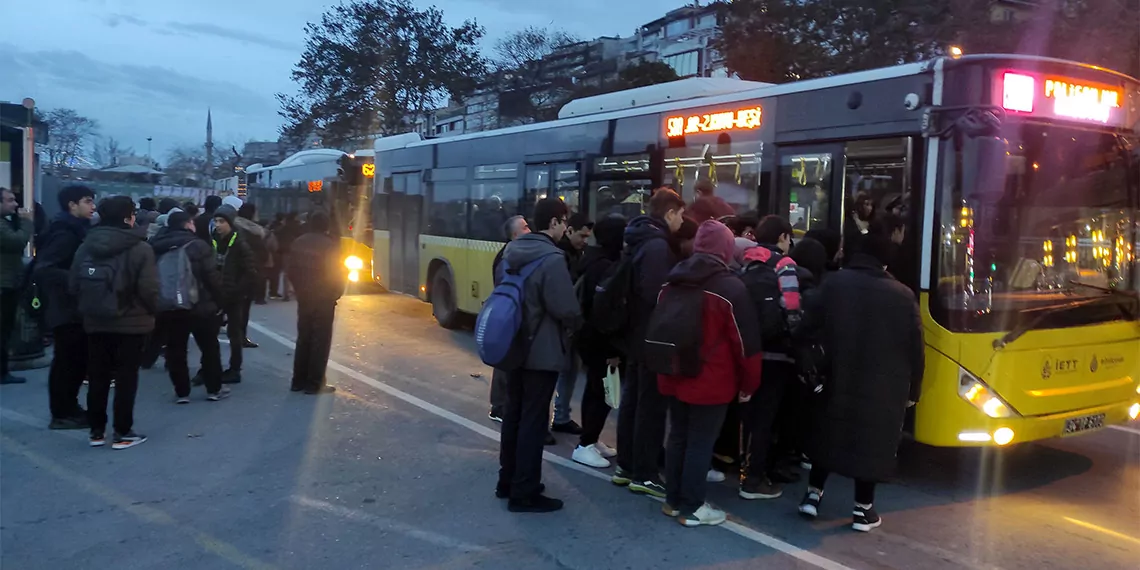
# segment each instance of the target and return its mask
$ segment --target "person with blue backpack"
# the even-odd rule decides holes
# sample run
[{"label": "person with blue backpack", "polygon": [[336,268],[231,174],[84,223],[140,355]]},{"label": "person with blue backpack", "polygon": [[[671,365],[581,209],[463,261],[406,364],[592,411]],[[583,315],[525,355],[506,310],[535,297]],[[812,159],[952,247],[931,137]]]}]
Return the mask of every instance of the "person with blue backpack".
[{"label": "person with blue backpack", "polygon": [[541,480],[544,443],[547,433],[550,404],[558,377],[573,349],[571,334],[581,326],[582,316],[564,254],[557,244],[566,231],[569,209],[562,200],[547,198],[537,202],[534,209],[532,232],[508,244],[495,276],[496,286],[477,317],[475,336],[481,359],[488,365],[508,373],[508,393],[500,443],[500,471],[495,493],[498,498],[509,498],[508,509],[513,512],[550,512],[562,509],[563,501],[545,496]]}]

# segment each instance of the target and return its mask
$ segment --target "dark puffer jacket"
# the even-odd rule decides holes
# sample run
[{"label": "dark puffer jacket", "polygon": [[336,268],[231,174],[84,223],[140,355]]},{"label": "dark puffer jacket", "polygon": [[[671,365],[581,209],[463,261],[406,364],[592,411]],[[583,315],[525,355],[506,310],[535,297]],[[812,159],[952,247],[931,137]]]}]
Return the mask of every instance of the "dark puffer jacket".
[{"label": "dark puffer jacket", "polygon": [[37,253],[34,265],[33,278],[39,289],[39,295],[44,305],[45,324],[50,329],[65,325],[82,323],[82,317],[77,310],[75,297],[70,290],[69,275],[76,254],[87,234],[90,227],[90,220],[73,216],[66,212],[61,212],[52,221]]},{"label": "dark puffer jacket", "polygon": [[258,266],[251,248],[240,232],[232,232],[229,237],[223,238],[215,237],[212,242],[217,258],[222,261],[214,266],[221,270],[222,282],[222,305],[242,302],[248,298],[252,298],[257,288],[258,274]]},{"label": "dark puffer jacket", "polygon": [[194,314],[201,316],[210,316],[216,314],[220,307],[218,301],[223,296],[221,275],[217,270],[215,257],[211,245],[202,240],[192,231],[180,228],[164,227],[149,241],[157,259],[163,255],[184,246],[191,263],[192,271],[198,284],[198,301],[192,310]]},{"label": "dark puffer jacket", "polygon": [[657,303],[658,295],[670,272],[678,261],[678,253],[666,223],[662,220],[648,216],[640,216],[631,220],[624,233],[625,255],[632,255],[634,285],[632,293],[635,298],[630,300],[630,329],[624,344],[629,350],[629,357],[640,359],[650,316]]},{"label": "dark puffer jacket", "polygon": [[291,243],[291,255],[287,260],[286,273],[295,290],[299,302],[327,303],[337,301],[343,294],[347,281],[347,270],[341,261],[339,240],[322,232],[308,232]]},{"label": "dark puffer jacket", "polygon": [[127,255],[125,267],[128,272],[125,281],[130,289],[126,296],[131,300],[123,315],[112,318],[95,318],[84,316],[84,329],[89,333],[146,334],[154,330],[154,320],[159,294],[159,285],[153,250],[146,242],[142,228],[130,228],[104,224],[92,228],[75,255],[71,269],[70,290],[75,295],[78,291],[77,276],[83,262],[89,259],[104,259],[122,255]]}]

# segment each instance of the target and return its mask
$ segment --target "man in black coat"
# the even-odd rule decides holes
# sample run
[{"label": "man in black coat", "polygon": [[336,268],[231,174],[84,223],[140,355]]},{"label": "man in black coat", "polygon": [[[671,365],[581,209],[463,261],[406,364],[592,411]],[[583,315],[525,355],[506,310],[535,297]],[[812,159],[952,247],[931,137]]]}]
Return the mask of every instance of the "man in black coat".
[{"label": "man in black coat", "polygon": [[206,197],[203,207],[203,211],[194,219],[195,225],[195,233],[203,240],[209,242],[213,239],[213,221],[215,212],[222,204],[222,198],[219,196],[212,195]]},{"label": "man in black coat", "polygon": [[149,241],[160,266],[164,255],[173,255],[178,248],[185,248],[198,289],[198,298],[192,309],[163,312],[157,317],[165,323],[166,339],[166,361],[178,404],[189,403],[191,384],[187,362],[188,340],[192,334],[201,352],[202,378],[207,388],[207,400],[216,401],[229,396],[229,389],[222,386],[222,372],[217,327],[218,300],[223,298],[221,276],[217,269],[214,254],[210,244],[200,239],[194,232],[194,224],[186,212],[179,211],[169,215],[166,226]]},{"label": "man in black coat", "polygon": [[259,274],[253,252],[244,235],[236,226],[237,211],[229,205],[222,205],[213,213],[214,235],[212,240],[215,253],[216,266],[222,277],[222,307],[227,319],[227,337],[230,342],[230,354],[229,367],[223,374],[223,384],[241,383],[241,369],[243,362],[243,349],[245,345],[249,303],[259,282]]},{"label": "man in black coat", "polygon": [[335,388],[326,384],[325,373],[331,348],[336,305],[347,283],[347,270],[341,261],[339,240],[328,234],[330,224],[328,216],[322,212],[314,212],[305,227],[307,232],[293,242],[287,268],[287,274],[294,287],[298,303],[298,330],[291,390],[313,395],[335,392]]},{"label": "man in black coat", "polygon": [[85,186],[71,185],[62,189],[58,196],[61,211],[53,218],[38,250],[34,264],[33,277],[44,305],[45,324],[53,332],[54,344],[53,357],[49,374],[49,404],[52,417],[50,429],[84,429],[88,427],[86,411],[78,404],[78,393],[87,374],[87,351],[88,341],[76,303],[76,299],[69,287],[69,274],[75,255],[86,236],[95,212],[95,192]]},{"label": "man in black coat", "polygon": [[830,471],[855,479],[854,530],[866,532],[882,524],[873,506],[875,485],[888,479],[893,472],[906,409],[918,401],[924,365],[924,344],[921,318],[914,293],[884,270],[891,258],[893,246],[891,236],[879,230],[863,235],[856,250],[850,253],[846,267],[824,280],[820,293],[820,309],[806,311],[803,326],[807,331],[817,331],[830,361],[831,374],[814,409],[814,424],[807,451],[812,463],[808,489],[799,511],[810,518],[816,516]]}]

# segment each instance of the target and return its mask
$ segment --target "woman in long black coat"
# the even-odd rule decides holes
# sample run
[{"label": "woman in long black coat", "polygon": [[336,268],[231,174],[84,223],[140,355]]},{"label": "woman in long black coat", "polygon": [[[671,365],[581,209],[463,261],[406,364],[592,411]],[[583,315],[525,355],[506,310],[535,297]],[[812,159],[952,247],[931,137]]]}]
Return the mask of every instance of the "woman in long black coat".
[{"label": "woman in long black coat", "polygon": [[871,234],[863,237],[861,250],[853,254],[845,268],[832,274],[823,284],[820,294],[821,310],[805,312],[805,328],[817,331],[830,360],[831,373],[813,411],[814,423],[808,443],[808,453],[812,461],[808,491],[800,507],[801,513],[810,517],[816,516],[828,473],[833,472],[856,479],[856,503],[853,528],[866,532],[882,523],[873,508],[875,483],[887,481],[894,471],[897,451],[907,407],[918,400],[924,364],[924,346],[921,320],[914,294],[884,270],[892,245],[888,236]]}]

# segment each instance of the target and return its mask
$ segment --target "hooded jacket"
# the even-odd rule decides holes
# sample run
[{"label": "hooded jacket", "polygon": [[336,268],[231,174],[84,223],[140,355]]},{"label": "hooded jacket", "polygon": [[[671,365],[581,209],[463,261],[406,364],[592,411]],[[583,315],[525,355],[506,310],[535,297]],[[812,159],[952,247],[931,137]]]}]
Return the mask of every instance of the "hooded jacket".
[{"label": "hooded jacket", "polygon": [[242,233],[252,252],[257,268],[266,267],[271,263],[271,253],[269,249],[267,239],[268,233],[265,228],[253,221],[237,215],[234,220],[234,224],[238,232]]},{"label": "hooded jacket", "polygon": [[73,216],[67,212],[60,212],[52,220],[37,252],[34,264],[33,278],[39,290],[39,296],[44,305],[45,325],[50,329],[65,325],[82,323],[82,317],[77,310],[77,299],[70,289],[69,277],[74,258],[85,238],[91,225],[90,220]]},{"label": "hooded jacket", "polygon": [[129,273],[124,281],[129,284],[129,304],[123,315],[113,318],[95,318],[84,315],[83,322],[87,333],[148,334],[154,329],[154,320],[159,294],[159,285],[153,250],[146,242],[142,228],[131,228],[102,224],[91,229],[83,243],[75,254],[70,274],[70,290],[75,295],[78,290],[77,274],[84,259],[104,259],[122,255],[127,257],[125,268]]},{"label": "hooded jacket", "polygon": [[192,309],[193,314],[206,317],[217,314],[219,307],[218,300],[223,298],[221,274],[217,271],[215,257],[211,245],[198,238],[194,232],[180,228],[164,227],[149,241],[157,261],[161,256],[181,247],[185,247],[190,261],[193,274],[198,285],[198,301]]},{"label": "hooded jacket", "polygon": [[[703,290],[701,355],[703,365],[697,378],[658,375],[658,387],[662,395],[674,397],[685,403],[699,405],[719,405],[734,402],[740,392],[751,396],[759,387],[761,378],[762,355],[761,337],[757,315],[743,283],[729,268],[725,261],[705,253],[697,253],[676,266],[670,273],[660,295],[662,300],[667,299],[673,287],[694,287]],[[678,323],[678,326],[694,326],[689,323]]]},{"label": "hooded jacket", "polygon": [[[572,349],[570,337],[582,324],[582,315],[566,263],[564,254],[550,237],[539,232],[524,235],[509,243],[506,247],[500,272],[517,269],[541,258],[539,265],[524,283],[526,330],[530,343],[529,350],[523,368],[527,370],[559,372],[564,369]],[[496,285],[501,280],[497,274]]]},{"label": "hooded jacket", "polygon": [[[240,302],[253,297],[257,289],[258,274],[253,253],[242,232],[235,229],[230,235],[223,238],[214,235],[211,241],[215,255],[215,267],[221,272],[222,282],[222,297],[221,302],[223,306]],[[227,208],[222,206],[219,211]]]},{"label": "hooded jacket", "polygon": [[10,218],[0,219],[0,288],[18,288],[23,285],[25,270],[23,260],[24,251],[31,238],[33,230],[33,221],[14,214]]},{"label": "hooded jacket", "polygon": [[335,303],[343,294],[347,281],[347,269],[341,261],[339,240],[323,232],[309,231],[298,238],[291,244],[293,253],[287,260],[286,273],[300,303]]},{"label": "hooded jacket", "polygon": [[630,329],[625,346],[629,346],[629,357],[640,358],[650,316],[657,302],[658,295],[670,272],[677,263],[678,255],[667,226],[663,220],[644,215],[632,219],[624,232],[624,240],[626,247],[626,255],[632,255],[634,287],[632,292],[635,298],[630,304]]}]

